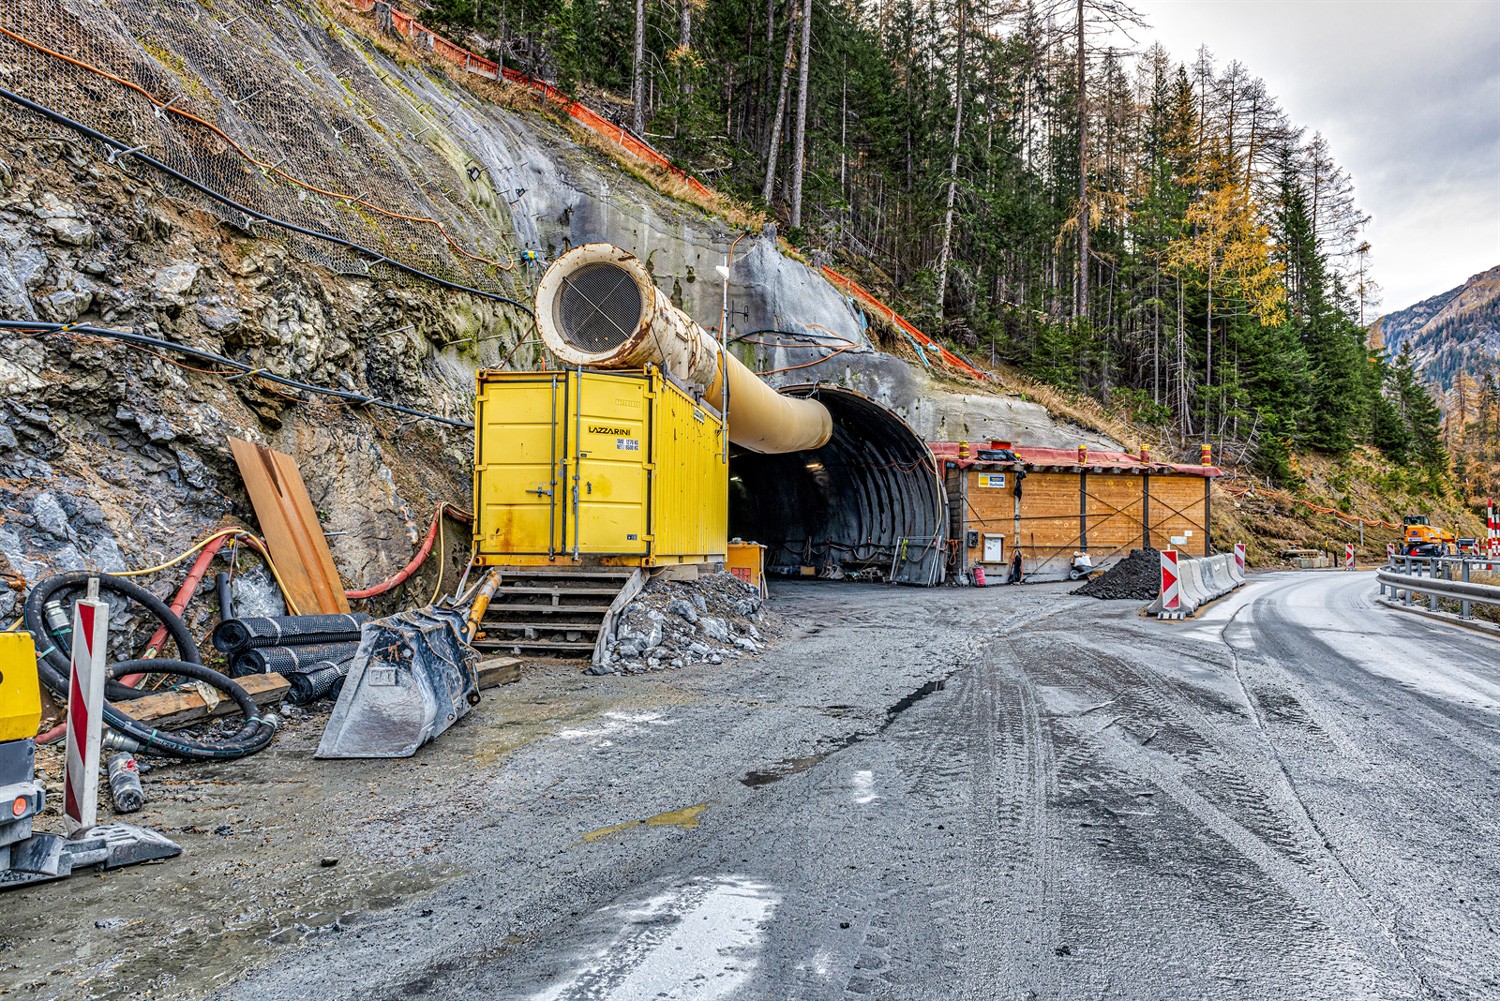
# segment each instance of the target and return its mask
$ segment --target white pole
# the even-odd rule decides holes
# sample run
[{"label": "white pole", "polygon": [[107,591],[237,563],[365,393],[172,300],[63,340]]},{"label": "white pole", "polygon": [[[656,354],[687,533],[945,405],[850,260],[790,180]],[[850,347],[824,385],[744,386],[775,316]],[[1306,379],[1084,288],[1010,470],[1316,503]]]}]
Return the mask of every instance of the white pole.
[{"label": "white pole", "polygon": [[98,597],[98,580],[92,577],[88,583],[87,597],[75,603],[72,634],[71,673],[66,719],[66,751],[64,781],[64,828],[72,838],[91,830],[96,824],[100,747],[108,630],[108,605]]}]

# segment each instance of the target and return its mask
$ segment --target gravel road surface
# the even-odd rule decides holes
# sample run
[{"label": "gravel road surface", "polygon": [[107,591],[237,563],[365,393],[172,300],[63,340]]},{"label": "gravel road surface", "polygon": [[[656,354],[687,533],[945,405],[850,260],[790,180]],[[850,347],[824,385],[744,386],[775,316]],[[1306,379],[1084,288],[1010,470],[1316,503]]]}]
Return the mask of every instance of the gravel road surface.
[{"label": "gravel road surface", "polygon": [[[758,658],[633,678],[586,679],[554,668],[494,693],[466,722],[409,763],[311,763],[293,741],[222,779],[261,838],[184,840],[189,853],[175,863],[11,895],[6,923],[34,922],[0,953],[0,987],[36,997],[215,996],[231,1001],[433,998],[554,999],[1500,998],[1500,796],[1500,645],[1493,639],[1376,604],[1371,573],[1265,574],[1184,624],[1142,619],[1138,604],[1068,596],[1068,585],[927,590],[804,583],[776,585],[772,607],[790,624],[786,639]],[[108,960],[111,915],[131,919],[129,961]],[[323,799],[276,812],[250,802],[317,789]],[[281,784],[253,769],[320,773],[316,787]],[[334,914],[320,922],[298,910],[303,895]],[[157,823],[203,804],[159,803]]]}]

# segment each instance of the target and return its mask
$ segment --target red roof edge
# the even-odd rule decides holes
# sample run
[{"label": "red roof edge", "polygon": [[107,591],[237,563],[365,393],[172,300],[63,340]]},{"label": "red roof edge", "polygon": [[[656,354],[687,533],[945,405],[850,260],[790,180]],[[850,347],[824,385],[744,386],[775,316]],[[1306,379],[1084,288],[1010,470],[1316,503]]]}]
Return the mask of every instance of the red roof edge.
[{"label": "red roof edge", "polygon": [[[1013,446],[1009,449],[1017,458],[1021,466],[1030,468],[1051,466],[1148,472],[1168,472],[1176,474],[1213,478],[1225,475],[1220,467],[1167,462],[1154,459],[1144,462],[1135,454],[1092,448],[1087,449],[1085,461],[1081,462],[1078,449]],[[958,442],[929,442],[928,446],[936,458],[963,468],[978,466],[1010,467],[1011,463],[978,458],[980,449],[989,450],[989,442],[970,442],[968,457],[960,459]]]}]

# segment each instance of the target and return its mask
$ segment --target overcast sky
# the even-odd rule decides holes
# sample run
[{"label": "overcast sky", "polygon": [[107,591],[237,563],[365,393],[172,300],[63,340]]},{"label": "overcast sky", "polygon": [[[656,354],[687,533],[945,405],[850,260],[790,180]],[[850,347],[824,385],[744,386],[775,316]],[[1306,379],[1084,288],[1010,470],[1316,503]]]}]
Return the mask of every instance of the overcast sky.
[{"label": "overcast sky", "polygon": [[1137,37],[1143,47],[1158,39],[1177,60],[1191,62],[1200,44],[1208,44],[1221,68],[1236,58],[1265,83],[1295,124],[1326,135],[1336,158],[1354,178],[1359,206],[1374,217],[1366,233],[1373,247],[1375,275],[1385,291],[1377,314],[1394,311],[1459,285],[1470,276],[1500,264],[1500,0],[1132,0],[1151,26]]}]

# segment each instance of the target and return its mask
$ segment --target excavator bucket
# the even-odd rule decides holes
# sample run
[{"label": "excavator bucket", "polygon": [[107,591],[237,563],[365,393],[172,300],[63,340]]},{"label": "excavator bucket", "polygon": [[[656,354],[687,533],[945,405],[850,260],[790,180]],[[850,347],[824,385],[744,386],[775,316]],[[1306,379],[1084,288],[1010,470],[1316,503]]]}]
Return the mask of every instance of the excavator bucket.
[{"label": "excavator bucket", "polygon": [[316,753],[317,758],[411,757],[421,745],[443,733],[478,702],[477,656],[466,640],[465,611],[431,606],[364,623],[359,646]]}]

